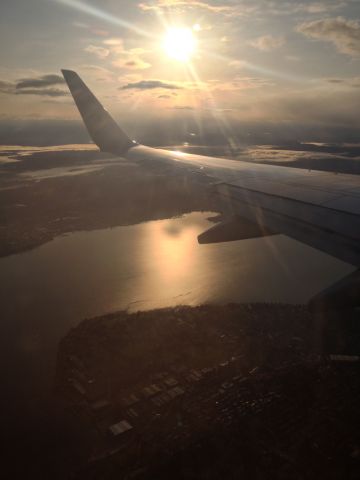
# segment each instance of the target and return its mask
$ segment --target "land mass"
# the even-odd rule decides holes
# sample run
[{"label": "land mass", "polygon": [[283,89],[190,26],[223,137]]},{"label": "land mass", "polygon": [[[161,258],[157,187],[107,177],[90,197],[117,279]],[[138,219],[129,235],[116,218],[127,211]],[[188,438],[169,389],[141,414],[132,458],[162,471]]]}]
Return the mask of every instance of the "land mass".
[{"label": "land mass", "polygon": [[84,441],[80,442],[83,462],[72,474],[75,479],[96,479],[135,478],[139,479],[230,478],[266,479],[271,478],[358,478],[360,471],[360,437],[358,432],[360,391],[359,356],[328,355],[324,353],[319,326],[313,314],[303,306],[257,304],[253,305],[231,305],[222,306],[181,307],[130,314],[121,312],[84,321],[64,338],[60,345],[57,366],[56,391],[82,430]]},{"label": "land mass", "polygon": [[0,165],[0,256],[18,253],[38,246],[61,234],[81,230],[90,230],[139,223],[145,221],[168,218],[193,211],[212,211],[212,202],[203,179],[190,175],[185,169],[181,170],[165,163],[150,165],[146,163],[136,164],[92,150],[34,152],[24,155],[11,150],[7,154],[11,161]]}]

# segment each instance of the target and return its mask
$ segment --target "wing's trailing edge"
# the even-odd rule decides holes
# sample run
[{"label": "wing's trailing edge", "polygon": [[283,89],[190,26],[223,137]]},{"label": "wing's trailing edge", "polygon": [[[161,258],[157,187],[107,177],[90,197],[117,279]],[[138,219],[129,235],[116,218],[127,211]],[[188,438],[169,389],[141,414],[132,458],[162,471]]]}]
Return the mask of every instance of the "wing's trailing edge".
[{"label": "wing's trailing edge", "polygon": [[258,224],[247,220],[247,219],[236,216],[232,216],[231,218],[226,218],[222,222],[215,225],[198,236],[198,240],[199,244],[207,244],[223,242],[227,242],[250,239],[259,238],[275,234],[275,232],[265,228]]},{"label": "wing's trailing edge", "polygon": [[112,153],[120,155],[124,153],[135,144],[117,124],[81,79],[76,72],[69,70],[62,70],[62,73],[71,93],[89,134],[91,138],[101,151]]}]

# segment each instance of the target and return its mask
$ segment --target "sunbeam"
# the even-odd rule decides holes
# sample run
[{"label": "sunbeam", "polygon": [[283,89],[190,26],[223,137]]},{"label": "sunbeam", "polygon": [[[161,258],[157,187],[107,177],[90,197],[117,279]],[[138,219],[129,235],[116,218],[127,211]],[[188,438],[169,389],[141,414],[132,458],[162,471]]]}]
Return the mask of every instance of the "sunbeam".
[{"label": "sunbeam", "polygon": [[115,16],[104,11],[96,7],[90,5],[79,0],[51,0],[53,1],[70,7],[81,12],[83,12],[91,16],[96,17],[105,21],[122,27],[126,29],[131,30],[142,36],[150,38],[155,38],[150,33],[140,28],[132,23]]}]

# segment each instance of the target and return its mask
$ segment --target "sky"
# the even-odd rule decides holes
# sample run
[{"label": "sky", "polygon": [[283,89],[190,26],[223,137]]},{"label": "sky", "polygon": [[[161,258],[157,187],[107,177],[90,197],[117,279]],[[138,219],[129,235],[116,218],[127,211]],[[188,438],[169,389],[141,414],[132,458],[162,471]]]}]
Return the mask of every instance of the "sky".
[{"label": "sky", "polygon": [[[30,143],[32,134],[38,143],[69,143],[89,141],[79,121],[79,115],[63,82],[60,68],[75,69],[108,110],[135,138],[153,143],[211,141],[225,139],[229,143],[247,140],[254,143],[297,141],[356,142],[360,126],[360,0],[243,0],[213,1],[187,0],[1,0],[0,12],[0,143]],[[178,29],[185,29],[194,44],[185,61],[172,51],[167,37]]]}]

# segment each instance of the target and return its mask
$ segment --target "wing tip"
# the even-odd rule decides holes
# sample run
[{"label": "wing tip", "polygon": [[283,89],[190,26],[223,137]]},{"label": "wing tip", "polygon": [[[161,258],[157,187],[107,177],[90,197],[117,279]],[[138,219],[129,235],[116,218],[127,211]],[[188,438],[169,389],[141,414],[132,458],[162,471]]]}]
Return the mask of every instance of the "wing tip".
[{"label": "wing tip", "polygon": [[61,69],[61,72],[65,79],[66,80],[70,79],[71,78],[78,77],[78,75],[75,71],[67,69]]},{"label": "wing tip", "polygon": [[109,114],[75,71],[66,69],[61,69],[62,73],[90,136],[96,145],[103,151],[117,154],[122,154],[135,145]]}]

